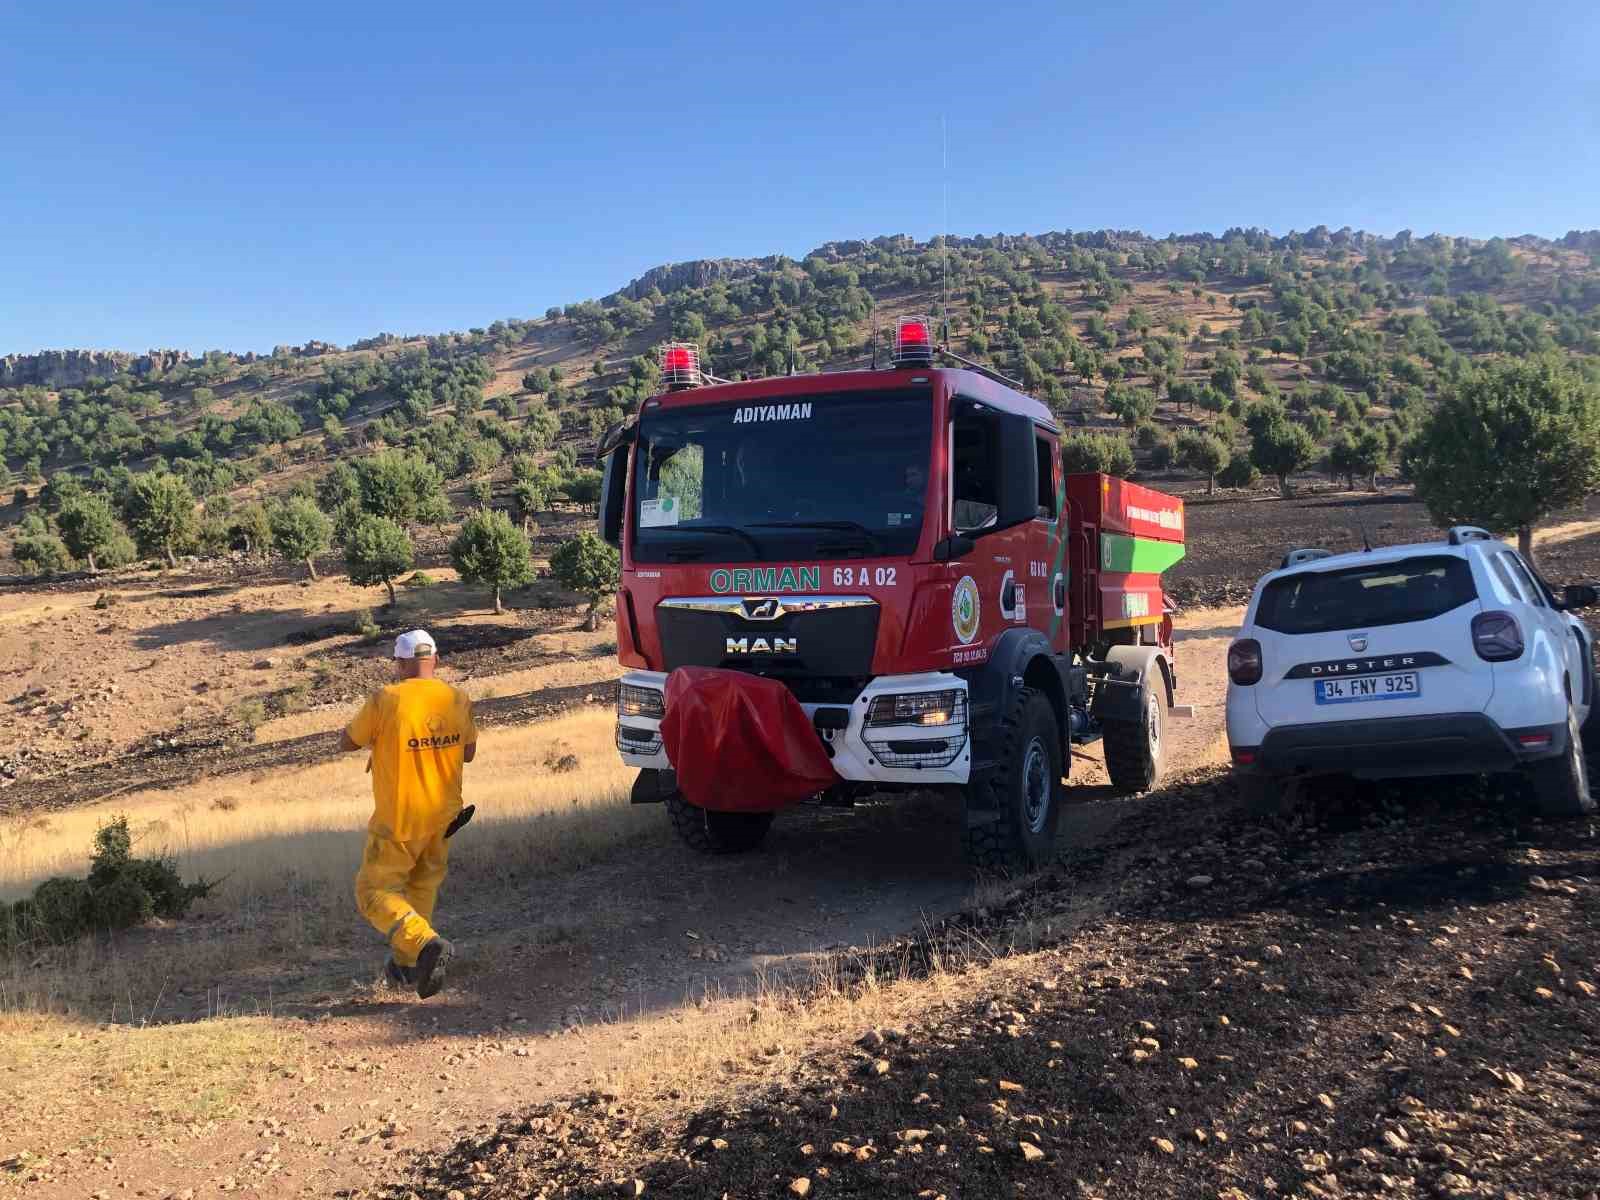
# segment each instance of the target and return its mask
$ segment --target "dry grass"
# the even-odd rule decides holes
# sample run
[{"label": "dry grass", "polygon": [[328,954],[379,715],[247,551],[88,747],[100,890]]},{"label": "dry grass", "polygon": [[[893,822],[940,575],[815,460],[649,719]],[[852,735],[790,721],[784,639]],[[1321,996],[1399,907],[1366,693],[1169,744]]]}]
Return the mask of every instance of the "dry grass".
[{"label": "dry grass", "polygon": [[[348,960],[332,952],[367,933],[352,910],[351,886],[370,809],[370,781],[357,754],[331,763],[249,779],[198,783],[170,793],[136,794],[37,821],[0,825],[0,898],[17,898],[49,875],[85,873],[91,836],[102,821],[126,812],[142,854],[171,854],[186,875],[225,879],[215,896],[197,905],[193,919],[108,940],[92,939],[51,951],[34,962],[0,961],[0,1011],[69,1013],[100,1020],[140,1020],[165,995],[207,996],[220,987],[220,999],[266,990],[249,972],[292,951],[291,958],[329,956],[326,971],[348,970]],[[563,875],[598,859],[655,823],[626,801],[632,774],[615,755],[611,714],[591,711],[536,726],[485,730],[478,759],[467,771],[468,800],[478,806],[473,852],[452,865],[452,889],[491,888],[510,875],[522,880]],[[582,771],[554,776],[542,764],[555,745],[578,755]]]},{"label": "dry grass", "polygon": [[[590,656],[528,669],[475,677],[464,681],[455,678],[445,669],[440,676],[459,686],[476,701],[535,692],[548,688],[570,686],[585,683],[606,684],[620,676],[621,668],[613,656],[595,657]],[[336,731],[348,723],[358,707],[355,703],[322,707],[265,721],[255,728],[255,742],[264,743],[288,740],[312,734]],[[593,640],[600,635],[584,635]]]}]

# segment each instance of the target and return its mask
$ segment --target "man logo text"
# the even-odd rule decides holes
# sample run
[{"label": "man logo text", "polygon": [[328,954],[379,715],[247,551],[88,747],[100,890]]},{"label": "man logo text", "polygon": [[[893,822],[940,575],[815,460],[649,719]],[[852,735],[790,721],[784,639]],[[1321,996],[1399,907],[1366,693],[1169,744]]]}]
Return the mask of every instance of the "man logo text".
[{"label": "man logo text", "polygon": [[794,654],[798,652],[796,637],[768,637],[726,637],[725,655],[786,654]]}]

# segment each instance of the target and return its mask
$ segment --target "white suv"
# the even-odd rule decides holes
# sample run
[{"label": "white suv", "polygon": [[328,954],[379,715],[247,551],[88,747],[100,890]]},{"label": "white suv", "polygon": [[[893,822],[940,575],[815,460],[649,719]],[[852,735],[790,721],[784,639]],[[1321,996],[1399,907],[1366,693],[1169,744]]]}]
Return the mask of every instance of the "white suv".
[{"label": "white suv", "polygon": [[1366,779],[1457,774],[1522,773],[1536,809],[1555,818],[1594,812],[1591,784],[1600,792],[1600,716],[1589,720],[1596,688],[1590,630],[1568,611],[1597,603],[1595,587],[1569,586],[1558,599],[1514,549],[1479,528],[1455,527],[1444,543],[1406,545],[1334,555],[1325,550],[1296,550],[1257,584],[1228,661],[1227,729],[1233,763],[1248,801],[1267,806],[1277,802],[1284,784],[1298,777],[1344,774]]}]

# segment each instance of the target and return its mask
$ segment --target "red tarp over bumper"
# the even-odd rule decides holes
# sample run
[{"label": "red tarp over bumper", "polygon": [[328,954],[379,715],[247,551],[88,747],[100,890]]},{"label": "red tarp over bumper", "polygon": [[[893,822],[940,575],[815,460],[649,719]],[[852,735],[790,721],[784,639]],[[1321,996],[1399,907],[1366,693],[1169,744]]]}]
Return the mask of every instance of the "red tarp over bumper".
[{"label": "red tarp over bumper", "polygon": [[685,666],[670,673],[665,690],[666,714],[661,725],[664,747],[676,773],[679,788],[688,802],[713,811],[771,811],[791,805],[831,786],[838,779],[812,723],[788,689],[776,681],[735,671]]}]

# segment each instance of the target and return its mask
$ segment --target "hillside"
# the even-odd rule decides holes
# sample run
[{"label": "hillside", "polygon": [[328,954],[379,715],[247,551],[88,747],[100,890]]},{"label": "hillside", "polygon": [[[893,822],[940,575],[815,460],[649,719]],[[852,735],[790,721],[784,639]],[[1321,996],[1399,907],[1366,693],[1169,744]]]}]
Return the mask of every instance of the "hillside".
[{"label": "hillside", "polygon": [[[197,359],[166,350],[139,357],[77,350],[0,359],[0,461],[11,502],[0,521],[13,526],[30,512],[46,484],[66,472],[119,497],[134,473],[167,466],[205,503],[204,518],[184,548],[197,554],[247,549],[262,523],[250,502],[305,490],[333,463],[389,446],[416,451],[439,469],[457,508],[490,499],[514,509],[508,455],[545,469],[538,505],[592,497],[595,478],[583,468],[596,434],[655,386],[652,348],[667,339],[699,340],[714,371],[729,378],[868,365],[874,330],[912,311],[948,321],[951,346],[1019,380],[1076,428],[1129,428],[1142,471],[1181,491],[1207,482],[1195,471],[1175,471],[1174,431],[1198,426],[1216,434],[1237,465],[1221,482],[1252,486],[1243,458],[1252,403],[1281,400],[1319,448],[1310,465],[1355,479],[1392,469],[1409,431],[1440,385],[1476,358],[1554,350],[1600,375],[1600,232],[1482,242],[1436,235],[1383,237],[1322,227],[1277,238],[1254,229],[1156,239],[1124,231],[959,238],[920,244],[902,236],[824,245],[798,262],[781,256],[660,266],[608,296],[485,328],[428,337],[380,335],[341,349],[316,342],[262,356],[211,352]],[[47,514],[16,533],[47,534]]]}]

